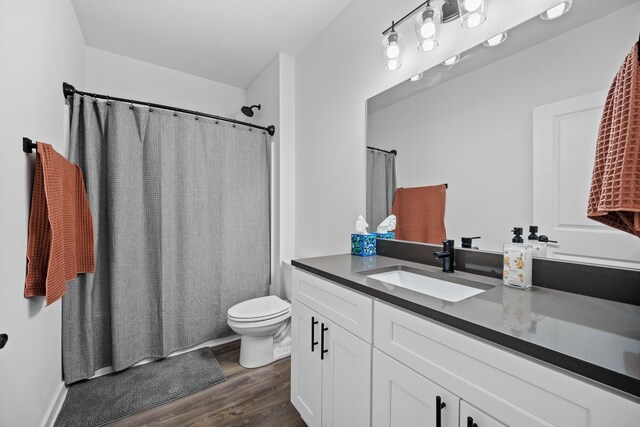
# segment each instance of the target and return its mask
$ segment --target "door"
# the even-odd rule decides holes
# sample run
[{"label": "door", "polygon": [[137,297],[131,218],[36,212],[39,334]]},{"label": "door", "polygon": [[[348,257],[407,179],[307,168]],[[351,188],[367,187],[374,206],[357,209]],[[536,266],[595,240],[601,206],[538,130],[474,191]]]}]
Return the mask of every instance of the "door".
[{"label": "door", "polygon": [[324,357],[322,369],[322,427],[337,427],[344,426],[353,427],[370,425],[370,410],[371,398],[370,394],[371,368],[371,345],[334,323],[327,320],[321,320],[320,331],[320,347]]},{"label": "door", "polygon": [[461,399],[460,404],[460,422],[459,427],[508,427],[499,421]]},{"label": "door", "polygon": [[607,92],[597,92],[534,108],[533,114],[533,223],[540,227],[540,233],[560,242],[548,247],[547,256],[566,260],[635,268],[640,268],[640,246],[637,238],[587,218],[586,213],[599,125]]},{"label": "door", "polygon": [[[458,425],[459,398],[407,367],[374,348],[373,353],[372,425],[376,427],[453,427]],[[438,410],[437,406],[438,402],[445,405]],[[440,422],[438,425],[438,411],[440,415]]]},{"label": "door", "polygon": [[322,371],[322,361],[320,357],[319,344],[320,318],[317,313],[293,299],[291,317],[292,331],[291,376],[291,401],[309,427],[321,427]]}]

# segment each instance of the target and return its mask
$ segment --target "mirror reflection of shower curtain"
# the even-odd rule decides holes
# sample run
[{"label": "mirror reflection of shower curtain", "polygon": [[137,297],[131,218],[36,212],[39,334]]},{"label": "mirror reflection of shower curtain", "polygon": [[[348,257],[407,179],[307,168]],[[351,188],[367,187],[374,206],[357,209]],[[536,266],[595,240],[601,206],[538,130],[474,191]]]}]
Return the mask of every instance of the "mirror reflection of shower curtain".
[{"label": "mirror reflection of shower curtain", "polygon": [[370,224],[369,232],[375,231],[377,227],[387,216],[391,215],[392,211],[393,199],[396,188],[395,154],[393,154],[367,148],[366,179],[367,192],[366,199],[366,221]]},{"label": "mirror reflection of shower curtain", "polygon": [[165,356],[172,352],[232,333],[227,324],[227,309],[238,302],[268,294],[270,270],[269,203],[269,179],[266,134],[242,126],[234,127],[211,120],[162,110],[134,107],[118,102],[98,102],[76,94],[73,99],[70,139],[70,160],[82,167],[94,222],[96,273],[82,275],[72,284],[63,299],[62,334],[64,379],[67,384],[92,376],[97,369],[110,366],[116,371],[124,369],[145,358]]}]

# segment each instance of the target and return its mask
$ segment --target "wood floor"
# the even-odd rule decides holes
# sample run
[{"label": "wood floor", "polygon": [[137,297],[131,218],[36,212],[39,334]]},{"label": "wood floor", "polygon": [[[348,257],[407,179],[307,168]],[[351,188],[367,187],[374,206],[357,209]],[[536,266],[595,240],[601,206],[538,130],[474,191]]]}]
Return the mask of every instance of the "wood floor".
[{"label": "wood floor", "polygon": [[212,349],[226,377],[227,381],[186,397],[118,421],[109,425],[110,427],[149,426],[235,426],[293,427],[306,425],[290,402],[290,358],[284,358],[264,367],[253,369],[246,369],[239,365],[239,340]]}]

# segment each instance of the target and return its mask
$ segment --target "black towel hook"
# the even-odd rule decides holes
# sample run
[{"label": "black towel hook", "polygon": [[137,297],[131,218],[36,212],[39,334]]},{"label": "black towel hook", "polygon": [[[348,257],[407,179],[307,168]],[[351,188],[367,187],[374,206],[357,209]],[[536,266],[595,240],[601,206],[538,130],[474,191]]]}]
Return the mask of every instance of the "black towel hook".
[{"label": "black towel hook", "polygon": [[37,144],[33,142],[30,138],[24,137],[23,138],[23,151],[26,153],[31,153],[34,151],[32,150],[37,150]]}]

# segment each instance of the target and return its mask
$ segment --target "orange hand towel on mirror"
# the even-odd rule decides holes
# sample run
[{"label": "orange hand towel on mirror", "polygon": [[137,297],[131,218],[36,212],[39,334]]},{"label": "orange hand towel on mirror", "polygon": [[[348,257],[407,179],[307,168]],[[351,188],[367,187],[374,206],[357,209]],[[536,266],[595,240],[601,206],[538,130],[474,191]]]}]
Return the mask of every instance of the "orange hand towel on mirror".
[{"label": "orange hand towel on mirror", "polygon": [[395,233],[398,240],[407,240],[435,244],[441,244],[446,237],[444,220],[446,196],[446,185],[441,185],[407,188],[398,188],[395,193],[392,209],[393,214],[397,217],[397,221]]},{"label": "orange hand towel on mirror", "polygon": [[587,214],[589,218],[640,237],[640,66],[638,54],[639,45],[636,43],[616,75],[608,93],[599,130]]},{"label": "orange hand towel on mirror", "polygon": [[54,150],[51,145],[38,142],[31,205],[27,251],[28,264],[25,282],[24,297],[45,296],[47,306],[59,299],[67,291],[66,282],[75,278],[78,273],[91,272],[95,271],[93,225],[85,188],[82,171],[78,166],[70,162]]}]

